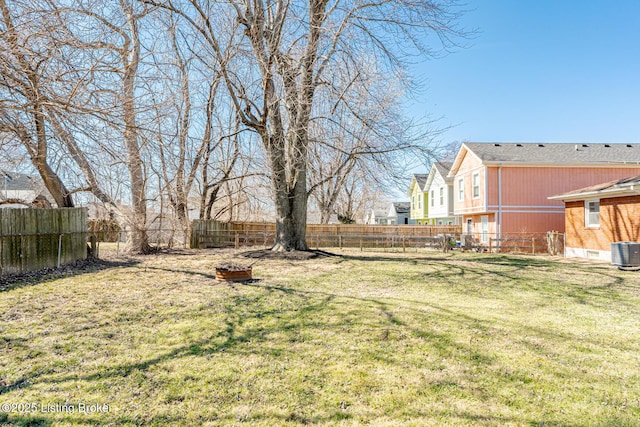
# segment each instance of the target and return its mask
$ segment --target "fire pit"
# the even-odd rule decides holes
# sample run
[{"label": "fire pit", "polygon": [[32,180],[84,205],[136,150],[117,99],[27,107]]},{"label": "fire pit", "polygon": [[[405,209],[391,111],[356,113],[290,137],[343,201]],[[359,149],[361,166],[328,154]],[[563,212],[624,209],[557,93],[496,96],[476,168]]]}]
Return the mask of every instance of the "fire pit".
[{"label": "fire pit", "polygon": [[245,266],[232,263],[226,263],[215,267],[215,276],[218,281],[238,282],[247,281],[252,279],[252,266]]}]

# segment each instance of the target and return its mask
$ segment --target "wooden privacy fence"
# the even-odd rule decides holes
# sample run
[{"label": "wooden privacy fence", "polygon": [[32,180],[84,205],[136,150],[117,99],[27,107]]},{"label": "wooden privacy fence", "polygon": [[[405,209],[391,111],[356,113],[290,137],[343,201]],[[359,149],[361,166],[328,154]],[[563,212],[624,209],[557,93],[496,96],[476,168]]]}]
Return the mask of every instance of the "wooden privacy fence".
[{"label": "wooden privacy fence", "polygon": [[87,208],[65,208],[63,209],[0,209],[0,274],[9,274],[26,272],[53,267],[87,258]]},{"label": "wooden privacy fence", "polygon": [[[443,236],[460,236],[461,226],[397,225],[371,225],[349,224],[328,225],[320,224],[308,224],[307,229],[307,242],[310,247],[391,248],[426,246],[438,247],[442,244]],[[263,223],[241,222],[222,223],[216,221],[196,220],[192,222],[191,248],[228,247],[252,246],[256,245],[269,246],[274,243],[276,227],[274,223]]]},{"label": "wooden privacy fence", "polygon": [[[553,231],[545,233],[504,233],[500,235],[487,233],[461,233],[461,226],[399,225],[370,225],[350,224],[330,225],[308,224],[307,229],[307,244],[313,248],[368,248],[404,250],[408,248],[421,248],[428,247],[444,249],[448,243],[454,249],[496,253],[515,253],[564,255],[564,234]],[[236,222],[226,223],[211,221],[196,220],[192,222],[191,247],[196,248],[257,246],[271,246],[275,239],[275,223]]]},{"label": "wooden privacy fence", "polygon": [[500,235],[489,233],[484,233],[462,234],[459,245],[463,249],[494,253],[512,253],[535,254],[564,255],[564,233],[553,231],[543,233],[533,233],[529,232],[515,233],[504,233]]}]

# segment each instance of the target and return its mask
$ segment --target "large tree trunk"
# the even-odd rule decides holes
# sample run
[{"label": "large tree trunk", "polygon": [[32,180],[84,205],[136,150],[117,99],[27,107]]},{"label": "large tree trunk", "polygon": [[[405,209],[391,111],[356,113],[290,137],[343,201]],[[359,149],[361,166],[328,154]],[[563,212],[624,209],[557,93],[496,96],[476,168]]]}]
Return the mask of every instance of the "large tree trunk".
[{"label": "large tree trunk", "polygon": [[[276,205],[276,230],[275,243],[272,250],[276,251],[309,250],[306,241],[307,201],[306,180],[298,181],[292,189],[288,189],[286,183],[274,182],[275,189],[278,199]],[[305,175],[307,173],[299,170],[299,174]]]},{"label": "large tree trunk", "polygon": [[272,170],[272,182],[275,194],[276,216],[276,230],[275,243],[271,250],[277,251],[308,250],[306,239],[307,206],[308,196],[306,185],[306,153],[302,152],[297,153],[299,157],[294,168],[287,164],[287,158],[284,153],[286,145],[282,132],[276,131],[276,137],[269,137],[265,135],[264,138],[269,138],[267,146]]},{"label": "large tree trunk", "polygon": [[126,38],[123,59],[124,63],[123,90],[124,141],[127,149],[127,166],[130,177],[132,211],[131,220],[132,230],[127,243],[129,252],[142,253],[148,253],[150,249],[147,231],[147,218],[145,180],[140,152],[136,122],[135,95],[135,79],[138,69],[140,50],[140,43],[136,19],[130,5],[121,3],[129,25],[130,38]]}]

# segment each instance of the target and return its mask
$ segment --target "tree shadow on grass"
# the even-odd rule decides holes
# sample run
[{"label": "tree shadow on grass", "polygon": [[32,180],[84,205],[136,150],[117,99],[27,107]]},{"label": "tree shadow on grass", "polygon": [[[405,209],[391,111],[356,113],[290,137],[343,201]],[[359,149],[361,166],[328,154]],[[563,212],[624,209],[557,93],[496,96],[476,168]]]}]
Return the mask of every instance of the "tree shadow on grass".
[{"label": "tree shadow on grass", "polygon": [[4,426],[27,427],[46,427],[54,425],[53,421],[45,418],[28,414],[24,415],[18,414],[11,415],[0,413],[0,425]]},{"label": "tree shadow on grass", "polygon": [[[388,338],[388,331],[400,328],[406,332],[426,339],[433,338],[449,346],[459,346],[454,340],[433,332],[418,330],[398,318],[390,307],[390,302],[380,301],[374,298],[362,298],[328,292],[298,290],[280,286],[267,285],[253,282],[238,286],[252,287],[261,292],[255,295],[241,295],[239,300],[232,298],[224,308],[226,312],[226,320],[219,330],[202,339],[193,341],[137,363],[116,365],[83,375],[74,374],[61,377],[47,379],[42,377],[53,373],[47,370],[37,373],[33,373],[10,384],[4,384],[0,389],[0,395],[28,387],[35,383],[62,383],[70,381],[93,381],[117,377],[126,377],[137,371],[147,371],[152,367],[170,360],[193,356],[200,357],[230,351],[245,343],[252,342],[258,343],[267,341],[271,334],[296,334],[301,330],[308,328],[317,329],[338,329],[342,331],[349,331],[353,325],[353,319],[365,321],[350,315],[349,319],[345,319],[345,312],[338,311],[335,319],[327,324],[319,313],[323,312],[337,299],[356,301],[356,309],[368,314],[372,327],[381,332],[373,337],[382,341]],[[273,296],[273,292],[286,294],[288,299],[297,298],[289,307],[266,310],[260,300],[267,299],[272,300],[282,298]],[[182,270],[167,269],[214,279],[210,274]],[[266,318],[272,318],[275,322],[256,321]],[[255,321],[254,326],[245,326],[250,321]],[[372,307],[376,308],[378,315],[370,311]],[[456,351],[470,351],[467,347]],[[164,270],[163,268],[149,267]]]},{"label": "tree shadow on grass", "polygon": [[[381,348],[388,342],[389,336],[383,331],[396,329],[427,342],[437,355],[434,359],[465,356],[465,363],[480,365],[488,369],[496,361],[471,342],[462,342],[455,336],[430,327],[425,323],[408,322],[396,314],[393,308],[398,308],[398,302],[407,303],[401,309],[412,310],[415,317],[423,313],[419,307],[430,307],[434,312],[431,316],[446,316],[450,321],[458,323],[465,332],[484,328],[488,331],[496,320],[484,319],[465,313],[422,301],[390,297],[377,298],[356,296],[334,292],[290,288],[282,285],[254,282],[237,286],[251,288],[257,292],[232,295],[219,309],[226,315],[219,329],[205,336],[135,363],[126,363],[99,369],[92,372],[66,375],[52,378],[41,378],[46,372],[21,379],[0,389],[0,395],[15,390],[37,383],[59,383],[81,381],[89,382],[112,378],[125,378],[137,371],[147,371],[157,365],[177,359],[193,357],[207,357],[224,352],[242,354],[262,354],[268,356],[279,356],[278,352],[288,352],[286,340],[273,344],[272,337],[284,334],[291,340],[309,329],[318,332],[323,329],[335,329],[348,340],[353,322],[370,322],[372,327],[382,331],[374,336],[354,338],[380,341]],[[328,423],[348,418],[348,413],[337,407],[335,412],[319,418],[294,411],[285,416],[284,422]],[[526,422],[526,420],[502,418],[491,419],[473,414],[458,414],[464,419],[480,422]],[[214,279],[214,275],[194,271],[153,267],[147,268],[182,273]],[[179,423],[185,421],[180,418],[164,419],[162,415],[148,415],[152,418],[146,421],[161,423],[165,421]],[[475,390],[473,398],[487,402],[493,398],[487,391]],[[264,302],[278,299],[286,301],[285,305],[266,309]],[[386,360],[383,353],[376,361],[383,363],[396,363],[393,353]],[[262,415],[252,413],[250,419],[272,419],[278,415]],[[338,310],[337,303],[350,307],[352,311]],[[107,424],[105,420],[96,417],[94,425]],[[504,381],[518,384],[518,378]],[[331,312],[329,317],[321,315],[327,311]],[[474,379],[470,376],[466,381],[473,383]],[[535,335],[541,335],[544,331],[535,331]],[[477,269],[476,273],[482,274],[483,269]],[[83,422],[74,418],[67,421]],[[445,266],[447,260],[439,260]],[[531,348],[542,352],[547,350]]]},{"label": "tree shadow on grass", "polygon": [[239,255],[246,258],[257,259],[287,260],[298,261],[340,256],[323,250],[291,251],[274,251],[270,249],[261,249],[259,250],[252,250],[239,253]]}]

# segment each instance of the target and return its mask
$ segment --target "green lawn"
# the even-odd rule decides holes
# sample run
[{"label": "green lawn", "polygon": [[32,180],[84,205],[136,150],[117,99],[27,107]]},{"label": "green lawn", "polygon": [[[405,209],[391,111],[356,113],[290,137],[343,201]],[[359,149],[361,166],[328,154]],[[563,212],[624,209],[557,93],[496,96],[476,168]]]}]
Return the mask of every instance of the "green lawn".
[{"label": "green lawn", "polygon": [[[304,261],[260,260],[254,265],[255,283],[232,285],[215,283],[212,267],[224,261],[247,262],[231,251],[197,251],[140,257],[129,263],[75,275],[56,275],[31,283],[20,283],[0,293],[0,425],[322,425],[427,426],[432,425],[637,426],[640,422],[640,272],[622,272],[609,265],[536,257],[429,252],[399,254],[344,251],[341,256]],[[79,413],[81,405],[108,405],[107,412]],[[34,404],[29,415],[21,404]]]}]

